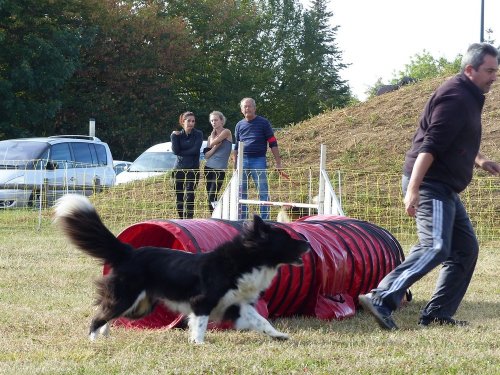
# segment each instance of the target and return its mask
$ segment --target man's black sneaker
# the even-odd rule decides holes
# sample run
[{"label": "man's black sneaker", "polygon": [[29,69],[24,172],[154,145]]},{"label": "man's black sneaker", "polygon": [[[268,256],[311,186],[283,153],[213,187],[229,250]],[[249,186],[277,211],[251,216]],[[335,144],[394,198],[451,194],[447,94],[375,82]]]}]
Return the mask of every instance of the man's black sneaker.
[{"label": "man's black sneaker", "polygon": [[427,317],[421,317],[419,320],[418,325],[422,327],[427,327],[432,324],[438,325],[442,325],[459,326],[461,327],[469,325],[468,321],[461,320],[457,320],[452,318]]},{"label": "man's black sneaker", "polygon": [[371,293],[364,295],[359,295],[358,299],[361,306],[365,311],[371,314],[382,329],[389,330],[397,330],[398,328],[395,322],[392,317],[391,311],[383,306],[378,306],[374,304]]}]

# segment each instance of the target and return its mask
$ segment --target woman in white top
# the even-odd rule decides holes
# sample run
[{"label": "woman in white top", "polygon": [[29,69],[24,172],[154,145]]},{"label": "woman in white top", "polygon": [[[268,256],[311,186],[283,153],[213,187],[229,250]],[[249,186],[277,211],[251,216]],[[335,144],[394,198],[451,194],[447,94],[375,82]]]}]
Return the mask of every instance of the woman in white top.
[{"label": "woman in white top", "polygon": [[209,211],[212,212],[218,199],[218,196],[225,178],[225,170],[227,169],[229,157],[232,150],[232,132],[224,127],[226,120],[225,116],[220,111],[213,111],[209,116],[209,120],[213,128],[207,142],[207,147],[204,151],[206,162],[204,170],[208,200]]}]

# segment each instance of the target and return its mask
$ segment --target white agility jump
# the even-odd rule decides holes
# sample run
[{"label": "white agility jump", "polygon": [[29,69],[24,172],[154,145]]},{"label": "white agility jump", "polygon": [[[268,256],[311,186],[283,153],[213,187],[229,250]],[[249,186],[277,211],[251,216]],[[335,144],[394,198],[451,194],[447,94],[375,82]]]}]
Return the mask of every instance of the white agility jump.
[{"label": "white agility jump", "polygon": [[[344,212],[331,183],[328,175],[326,171],[326,146],[321,144],[320,153],[320,161],[319,190],[316,199],[311,203],[301,203],[277,201],[266,201],[247,199],[241,199],[241,183],[243,175],[243,167],[242,158],[238,158],[236,171],[233,175],[228,185],[216,205],[211,218],[231,220],[239,220],[240,207],[242,204],[255,205],[284,206],[316,209],[318,214],[327,214],[344,216]],[[243,156],[243,142],[238,143],[238,154]]]}]

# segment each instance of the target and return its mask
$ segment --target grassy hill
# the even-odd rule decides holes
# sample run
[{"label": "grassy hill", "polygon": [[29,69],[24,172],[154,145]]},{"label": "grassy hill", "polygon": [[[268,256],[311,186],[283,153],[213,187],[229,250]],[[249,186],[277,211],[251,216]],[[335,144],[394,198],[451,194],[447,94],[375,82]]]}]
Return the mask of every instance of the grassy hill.
[{"label": "grassy hill", "polygon": [[[437,78],[402,87],[397,91],[379,96],[350,107],[328,111],[323,114],[281,130],[277,134],[285,167],[315,165],[319,163],[319,147],[321,143],[327,145],[327,164],[328,168],[400,173],[405,153],[410,146],[412,137],[417,126],[419,117],[427,100],[436,88],[447,79]],[[487,98],[483,114],[483,132],[482,153],[495,160],[500,160],[500,83],[496,82]]]}]

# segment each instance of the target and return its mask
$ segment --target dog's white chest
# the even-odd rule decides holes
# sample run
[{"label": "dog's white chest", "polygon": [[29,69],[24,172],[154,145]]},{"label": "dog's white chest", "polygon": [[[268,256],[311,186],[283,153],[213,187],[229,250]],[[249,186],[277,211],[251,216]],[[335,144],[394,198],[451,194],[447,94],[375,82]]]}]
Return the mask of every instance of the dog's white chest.
[{"label": "dog's white chest", "polygon": [[223,297],[211,314],[211,318],[215,320],[221,319],[226,309],[230,306],[236,304],[252,304],[256,302],[259,297],[261,292],[265,290],[270,284],[277,273],[277,269],[271,269],[263,267],[262,268],[254,270],[250,273],[243,274],[237,281],[237,288],[229,290]]},{"label": "dog's white chest", "polygon": [[235,294],[240,296],[243,300],[248,299],[257,298],[262,291],[266,289],[270,284],[277,273],[277,269],[271,269],[263,267],[262,268],[253,270],[253,272],[245,274],[238,280],[237,285],[237,289],[235,290]]}]

